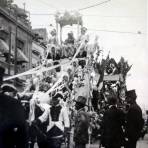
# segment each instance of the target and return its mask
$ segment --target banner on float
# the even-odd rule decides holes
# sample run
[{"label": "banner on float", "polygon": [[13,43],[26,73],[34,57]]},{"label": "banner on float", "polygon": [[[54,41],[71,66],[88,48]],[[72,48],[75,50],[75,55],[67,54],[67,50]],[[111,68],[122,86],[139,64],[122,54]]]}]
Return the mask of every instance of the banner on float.
[{"label": "banner on float", "polygon": [[114,75],[105,75],[103,80],[106,81],[123,81],[123,77],[122,74],[116,74]]}]

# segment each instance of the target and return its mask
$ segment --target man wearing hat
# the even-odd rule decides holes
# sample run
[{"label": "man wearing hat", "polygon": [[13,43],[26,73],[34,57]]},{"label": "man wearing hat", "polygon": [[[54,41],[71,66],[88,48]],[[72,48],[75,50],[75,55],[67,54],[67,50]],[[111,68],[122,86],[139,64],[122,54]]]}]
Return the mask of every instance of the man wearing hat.
[{"label": "man wearing hat", "polygon": [[106,148],[122,148],[120,147],[124,145],[124,136],[123,132],[122,127],[124,124],[124,114],[121,110],[117,108],[117,98],[113,95],[111,96],[109,96],[108,99],[109,108],[105,111],[102,121],[101,126],[101,144]]},{"label": "man wearing hat", "polygon": [[[26,136],[26,129],[25,114],[24,109],[18,100],[17,100],[13,97],[16,91],[16,90],[13,86],[4,84],[6,85],[4,85],[0,86],[0,125],[0,148],[26,148],[27,141]],[[4,73],[5,70],[1,67],[0,68],[0,73],[1,71],[4,72],[0,74],[0,80],[1,80],[0,84],[2,84],[3,77]]]},{"label": "man wearing hat", "polygon": [[86,98],[82,96],[78,96],[78,97],[76,101],[75,108],[77,111],[77,113],[75,117],[75,123],[74,132],[74,136],[75,148],[86,148],[86,145],[88,142],[89,137],[88,132],[89,125],[90,119],[88,114],[85,110],[86,102]]},{"label": "man wearing hat", "polygon": [[68,130],[68,129],[70,126],[68,112],[66,108],[60,105],[60,99],[64,98],[63,97],[63,95],[59,93],[57,93],[51,100],[51,107],[43,113],[43,115],[38,118],[39,120],[39,121],[43,122],[47,120],[48,118],[49,122],[49,125],[47,127],[47,147],[50,148],[60,148],[61,146],[62,141],[64,133],[65,131],[65,134]]},{"label": "man wearing hat", "polygon": [[143,127],[144,121],[142,117],[142,111],[140,107],[136,102],[137,95],[136,94],[135,90],[131,90],[126,92],[126,100],[128,104],[129,102],[129,109],[126,116],[126,135],[128,140],[127,143],[127,148],[136,148],[136,144],[138,139],[139,139],[141,132],[141,131]]}]

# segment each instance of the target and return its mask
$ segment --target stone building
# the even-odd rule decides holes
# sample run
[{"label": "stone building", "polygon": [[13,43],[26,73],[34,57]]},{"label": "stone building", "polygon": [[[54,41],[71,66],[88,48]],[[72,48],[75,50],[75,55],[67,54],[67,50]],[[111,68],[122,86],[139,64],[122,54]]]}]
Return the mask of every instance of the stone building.
[{"label": "stone building", "polygon": [[23,72],[31,68],[32,66],[32,42],[34,35],[34,34],[32,31],[32,29],[26,13],[23,9],[21,9],[14,5],[11,9],[4,8],[0,7],[0,65],[4,67],[5,67],[6,74],[11,75],[13,75],[18,73]]}]

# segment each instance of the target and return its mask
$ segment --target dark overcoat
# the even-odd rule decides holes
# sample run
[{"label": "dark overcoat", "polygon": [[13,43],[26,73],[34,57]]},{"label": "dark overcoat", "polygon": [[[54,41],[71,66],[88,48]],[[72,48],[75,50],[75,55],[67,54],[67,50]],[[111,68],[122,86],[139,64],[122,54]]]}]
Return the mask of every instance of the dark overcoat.
[{"label": "dark overcoat", "polygon": [[103,146],[108,147],[122,147],[120,146],[124,145],[124,134],[122,128],[122,127],[124,124],[124,117],[125,117],[123,112],[115,106],[113,106],[109,108],[104,114],[104,115],[101,125],[101,142]]},{"label": "dark overcoat", "polygon": [[144,121],[142,117],[142,111],[138,104],[136,103],[135,103],[130,106],[126,116],[126,136],[131,139],[134,140],[138,140],[139,136],[140,138],[141,131],[143,127]]},{"label": "dark overcoat", "polygon": [[84,144],[88,143],[88,136],[89,138],[88,134],[89,122],[90,121],[88,113],[83,110],[80,111],[79,110],[75,118],[75,122],[74,133],[74,141],[75,143]]},{"label": "dark overcoat", "polygon": [[17,148],[25,148],[26,146],[27,141],[26,130],[25,113],[24,109],[19,101],[9,96],[5,95],[1,93],[0,96],[0,148],[11,148],[15,146]]}]

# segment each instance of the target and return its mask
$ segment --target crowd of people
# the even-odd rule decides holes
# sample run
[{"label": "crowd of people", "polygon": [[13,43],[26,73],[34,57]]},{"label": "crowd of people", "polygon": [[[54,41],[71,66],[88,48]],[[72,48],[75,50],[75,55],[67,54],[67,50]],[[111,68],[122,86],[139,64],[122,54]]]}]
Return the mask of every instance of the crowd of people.
[{"label": "crowd of people", "polygon": [[[0,67],[0,144],[0,148],[34,148],[37,143],[39,148],[61,148],[62,146],[72,148],[86,148],[86,145],[98,140],[100,141],[100,147],[111,148],[119,148],[123,147],[128,148],[136,148],[136,144],[141,135],[141,133],[144,123],[141,108],[137,105],[136,100],[137,96],[135,90],[127,90],[125,82],[127,73],[131,68],[123,57],[117,64],[114,59],[108,57],[99,61],[98,61],[101,51],[96,43],[93,52],[88,52],[87,45],[89,38],[86,34],[86,28],[82,28],[82,35],[80,36],[78,45],[68,49],[70,51],[68,55],[64,54],[55,46],[51,46],[47,52],[46,57],[39,66],[35,68],[34,74],[26,81],[26,86],[23,92],[18,92],[16,88],[9,84],[3,84],[4,68]],[[72,57],[68,60],[69,65],[64,72],[60,59],[61,59],[62,55],[67,58]],[[70,33],[67,40],[66,39],[65,44],[74,44],[74,39],[72,34]],[[52,31],[53,37],[51,41],[56,45],[55,37],[56,33]],[[108,77],[116,76],[116,78],[109,79]],[[94,51],[95,51],[96,55],[94,58]]]}]

